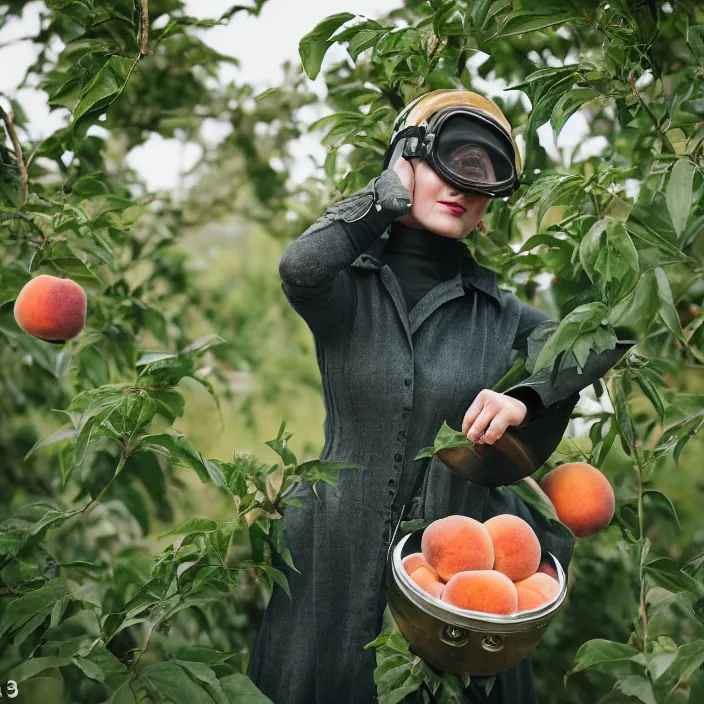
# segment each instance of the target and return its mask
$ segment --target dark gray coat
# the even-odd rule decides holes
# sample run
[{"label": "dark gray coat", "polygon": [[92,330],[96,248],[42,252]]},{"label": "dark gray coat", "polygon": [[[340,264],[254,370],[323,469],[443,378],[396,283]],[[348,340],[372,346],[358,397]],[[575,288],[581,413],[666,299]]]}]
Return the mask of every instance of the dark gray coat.
[{"label": "dark gray coat", "polygon": [[[393,528],[427,467],[429,473],[424,517],[431,520],[459,512],[482,521],[501,512],[520,515],[535,527],[544,549],[552,551],[567,568],[572,552],[572,539],[537,526],[525,504],[507,489],[487,489],[456,476],[438,459],[413,460],[420,449],[431,444],[444,421],[459,431],[465,412],[480,390],[492,387],[507,371],[516,350],[525,350],[527,335],[549,317],[497,286],[494,274],[468,257],[459,275],[436,286],[408,314],[400,285],[390,268],[378,260],[393,220],[410,209],[409,194],[394,171],[386,170],[366,187],[332,207],[285,250],[279,268],[284,294],[312,331],[323,385],[326,413],[322,459],[356,464],[361,468],[342,471],[338,487],[319,484],[319,500],[304,483],[294,493],[306,506],[285,510],[285,536],[300,575],[277,561],[288,577],[293,600],[275,586],[250,662],[248,675],[275,704],[371,704],[376,701],[374,649],[362,649],[378,635],[386,599],[383,582],[386,554]],[[492,700],[528,704],[534,701],[530,660],[499,677]],[[558,432],[541,442],[549,455],[557,445],[579,393],[557,400],[543,384],[533,388],[552,403],[525,420],[522,427],[552,412]]]}]

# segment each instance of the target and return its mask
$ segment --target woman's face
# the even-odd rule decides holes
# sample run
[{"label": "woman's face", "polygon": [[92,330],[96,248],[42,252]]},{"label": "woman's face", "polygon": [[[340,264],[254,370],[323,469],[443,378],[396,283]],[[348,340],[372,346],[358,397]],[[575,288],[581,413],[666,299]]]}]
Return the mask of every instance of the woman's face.
[{"label": "woman's face", "polygon": [[[439,235],[460,239],[466,237],[477,225],[485,213],[492,199],[490,196],[463,193],[447,183],[432,169],[426,161],[419,158],[412,158],[411,163],[415,171],[412,208],[409,214],[399,218],[401,222],[415,228],[429,230]],[[464,212],[457,214],[442,202],[456,203],[464,208]]]}]

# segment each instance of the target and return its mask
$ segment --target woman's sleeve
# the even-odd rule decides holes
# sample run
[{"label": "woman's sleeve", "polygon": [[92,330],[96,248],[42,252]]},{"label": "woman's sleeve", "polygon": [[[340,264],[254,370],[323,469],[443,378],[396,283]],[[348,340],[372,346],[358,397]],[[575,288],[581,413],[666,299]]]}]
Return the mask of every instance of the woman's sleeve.
[{"label": "woman's sleeve", "polygon": [[612,350],[590,355],[580,374],[572,367],[558,370],[562,355],[559,355],[553,366],[533,373],[533,362],[559,325],[541,311],[521,301],[521,315],[516,335],[512,347],[528,357],[526,368],[530,374],[526,379],[502,392],[524,401],[529,409],[524,420],[520,425],[511,427],[511,433],[529,448],[538,468],[547,460],[560,443],[569,422],[572,413],[580,398],[580,391],[599,379],[619,360],[630,344],[619,341],[616,353]]},{"label": "woman's sleeve", "polygon": [[305,321],[315,336],[322,340],[338,338],[351,329],[356,305],[356,295],[353,278],[349,267],[388,227],[396,218],[411,211],[411,196],[394,170],[387,169],[362,189],[326,209],[322,216],[288,247],[280,260],[279,269],[283,292],[291,305]]},{"label": "woman's sleeve", "polygon": [[[521,310],[518,327],[512,345],[512,349],[518,351],[519,355],[526,357],[528,353],[528,338],[533,333],[554,324],[547,315],[538,309],[520,301]],[[520,427],[525,425],[540,411],[544,411],[546,407],[544,400],[544,389],[542,385],[535,386],[536,379],[529,377],[529,378],[507,389],[502,393],[521,400],[527,406],[527,413]],[[534,340],[539,335],[534,335]]]}]

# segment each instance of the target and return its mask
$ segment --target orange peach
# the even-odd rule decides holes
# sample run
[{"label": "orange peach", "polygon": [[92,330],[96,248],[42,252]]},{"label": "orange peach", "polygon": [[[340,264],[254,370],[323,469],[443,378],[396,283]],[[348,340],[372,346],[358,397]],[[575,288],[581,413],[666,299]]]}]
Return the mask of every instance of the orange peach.
[{"label": "orange peach", "polygon": [[515,582],[526,578],[535,573],[540,563],[541,553],[541,548],[538,538],[529,524],[523,519],[517,516],[509,514],[502,514],[494,517],[484,522],[484,526],[491,536],[495,554],[495,560],[494,569],[506,575],[511,581]]},{"label": "orange peach", "polygon": [[441,596],[441,600],[460,608],[489,613],[507,615],[516,613],[518,606],[518,597],[516,588],[511,580],[503,574],[494,570],[475,570],[458,572],[448,581]]},{"label": "orange peach", "polygon": [[428,593],[437,598],[440,598],[446,585],[438,579],[434,570],[422,566],[414,570],[410,576],[411,580]]},{"label": "orange peach", "polygon": [[615,496],[609,481],[598,469],[584,462],[573,462],[561,465],[550,472],[542,479],[540,485],[554,506],[559,519],[579,538],[587,537],[601,531],[610,523],[615,511]]},{"label": "orange peach", "polygon": [[494,550],[489,532],[479,521],[463,515],[452,515],[435,521],[424,530],[421,542],[422,554],[435,570],[442,580],[447,581],[456,573],[469,570],[491,570],[494,564]]},{"label": "orange peach", "polygon": [[553,565],[545,561],[540,563],[537,572],[546,574],[553,578],[553,579],[558,580],[558,575],[557,571]]},{"label": "orange peach", "polygon": [[409,576],[420,567],[424,567],[432,573],[436,579],[440,579],[437,574],[424,557],[422,553],[419,552],[410,554],[401,561],[404,568]]},{"label": "orange peach", "polygon": [[70,279],[64,279],[48,275],[40,275],[26,283],[15,300],[14,315],[18,326],[26,333],[43,340],[57,342],[63,342],[78,335],[86,326],[87,306],[86,293],[80,285]]},{"label": "orange peach", "polygon": [[559,582],[546,574],[538,572],[526,579],[516,582],[515,585],[518,597],[518,612],[532,609],[547,603],[555,599],[558,595],[560,591]]}]

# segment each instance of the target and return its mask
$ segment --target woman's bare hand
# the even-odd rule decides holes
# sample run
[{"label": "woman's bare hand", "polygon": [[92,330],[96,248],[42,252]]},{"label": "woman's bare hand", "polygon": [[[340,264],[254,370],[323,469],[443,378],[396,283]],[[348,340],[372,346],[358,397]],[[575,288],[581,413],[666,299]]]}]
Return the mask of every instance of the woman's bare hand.
[{"label": "woman's bare hand", "polygon": [[527,413],[527,407],[523,402],[515,398],[484,388],[476,397],[466,412],[462,424],[462,432],[470,441],[484,443],[492,445],[501,437],[509,425],[519,425],[524,419]]}]

